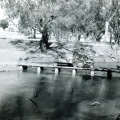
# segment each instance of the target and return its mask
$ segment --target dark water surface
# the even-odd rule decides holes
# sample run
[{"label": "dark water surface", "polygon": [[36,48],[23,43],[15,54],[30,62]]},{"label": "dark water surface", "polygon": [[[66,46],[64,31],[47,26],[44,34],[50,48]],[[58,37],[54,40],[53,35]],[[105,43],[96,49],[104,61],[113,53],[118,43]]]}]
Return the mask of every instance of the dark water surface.
[{"label": "dark water surface", "polygon": [[[120,112],[120,79],[118,78],[113,78],[112,80],[108,80],[105,78],[97,77],[93,79],[87,79],[86,77],[82,76],[77,76],[73,77],[69,74],[70,75],[61,74],[57,76],[53,74],[43,74],[37,75],[36,73],[28,72],[23,72],[23,73],[19,71],[20,72],[1,72],[0,75],[0,120],[113,120],[117,117]],[[99,102],[100,104],[101,105],[93,106],[90,105],[94,102]]]}]

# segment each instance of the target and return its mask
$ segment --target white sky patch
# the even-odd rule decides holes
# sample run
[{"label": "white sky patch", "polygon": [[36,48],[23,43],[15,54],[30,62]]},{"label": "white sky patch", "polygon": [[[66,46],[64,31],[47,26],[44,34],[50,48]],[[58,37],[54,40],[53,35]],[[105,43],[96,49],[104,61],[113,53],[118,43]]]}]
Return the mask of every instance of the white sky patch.
[{"label": "white sky patch", "polygon": [[[0,7],[0,20],[3,19],[4,19],[8,18],[3,8],[2,10]],[[10,23],[8,24],[12,24],[15,23],[13,24],[18,24],[18,20],[20,19],[17,18],[15,19],[13,19],[12,23],[9,21]]]},{"label": "white sky patch", "polygon": [[5,14],[4,10],[0,8],[0,20],[5,18]]}]

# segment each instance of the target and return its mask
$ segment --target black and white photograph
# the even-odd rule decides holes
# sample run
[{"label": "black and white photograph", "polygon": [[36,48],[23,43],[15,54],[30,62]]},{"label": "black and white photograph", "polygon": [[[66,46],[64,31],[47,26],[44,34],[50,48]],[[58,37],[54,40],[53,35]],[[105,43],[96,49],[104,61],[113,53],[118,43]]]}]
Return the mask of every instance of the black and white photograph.
[{"label": "black and white photograph", "polygon": [[120,120],[120,0],[0,0],[0,120]]}]

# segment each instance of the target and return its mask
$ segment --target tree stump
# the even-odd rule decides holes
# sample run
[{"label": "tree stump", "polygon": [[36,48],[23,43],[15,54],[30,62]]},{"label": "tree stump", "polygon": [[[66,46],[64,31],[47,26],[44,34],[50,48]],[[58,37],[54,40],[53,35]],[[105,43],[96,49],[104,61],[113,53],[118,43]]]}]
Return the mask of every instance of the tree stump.
[{"label": "tree stump", "polygon": [[112,78],[112,72],[109,68],[107,71],[107,78],[110,79]]}]

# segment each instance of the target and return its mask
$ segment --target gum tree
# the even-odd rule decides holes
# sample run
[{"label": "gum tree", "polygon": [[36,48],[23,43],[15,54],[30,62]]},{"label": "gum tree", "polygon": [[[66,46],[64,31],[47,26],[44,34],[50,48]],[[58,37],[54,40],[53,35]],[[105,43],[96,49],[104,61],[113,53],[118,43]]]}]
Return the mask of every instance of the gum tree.
[{"label": "gum tree", "polygon": [[119,44],[120,38],[120,2],[117,0],[113,1],[112,2],[112,3],[110,7],[110,13],[112,13],[114,15],[111,21],[110,22],[109,26],[109,30],[111,34],[112,35],[114,40],[115,40],[115,43]]},{"label": "gum tree", "polygon": [[[40,42],[40,47],[43,52],[43,46],[47,49],[49,49],[50,44],[49,41],[49,37],[51,34],[52,33],[56,33],[57,30],[58,34],[61,30],[65,34],[69,32],[73,32],[72,33],[77,31],[80,30],[78,23],[78,20],[80,25],[80,20],[76,14],[76,13],[80,13],[78,14],[81,15],[81,10],[83,15],[84,14],[83,10],[81,8],[81,3],[83,6],[83,4],[82,0],[41,0],[3,0],[2,2],[1,0],[2,6],[6,9],[7,15],[8,13],[9,18],[18,18],[19,20],[19,28],[23,30],[33,29],[35,33],[36,30],[40,32],[42,36]],[[78,10],[79,12],[76,11]]]},{"label": "gum tree", "polygon": [[[52,21],[55,17],[57,12],[58,7],[57,9],[55,6],[57,3],[57,1],[55,0],[23,0],[3,0],[2,2],[1,0],[1,5],[5,8],[6,12],[8,15],[8,17],[12,19],[17,18],[19,19],[19,27],[23,29],[24,30],[33,29],[35,33],[36,30],[40,32],[42,35],[40,42],[40,46],[42,51],[43,51],[43,46],[45,46],[47,50],[48,49],[50,44],[49,45],[48,39],[49,41],[49,37],[51,26]],[[59,5],[58,3],[57,7]]]}]

